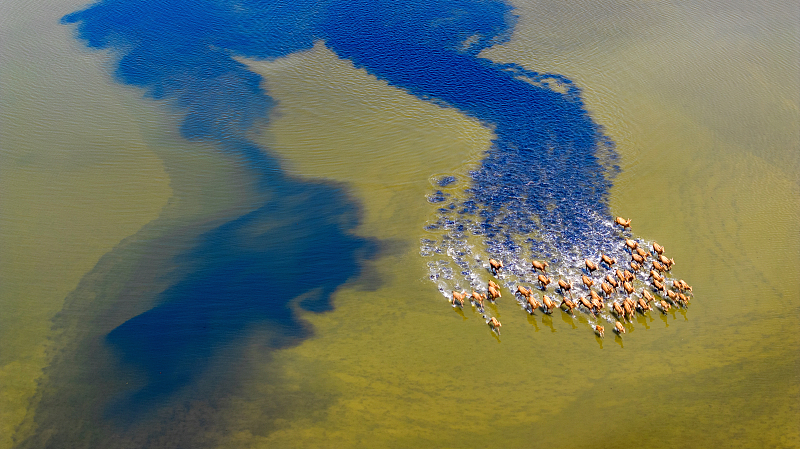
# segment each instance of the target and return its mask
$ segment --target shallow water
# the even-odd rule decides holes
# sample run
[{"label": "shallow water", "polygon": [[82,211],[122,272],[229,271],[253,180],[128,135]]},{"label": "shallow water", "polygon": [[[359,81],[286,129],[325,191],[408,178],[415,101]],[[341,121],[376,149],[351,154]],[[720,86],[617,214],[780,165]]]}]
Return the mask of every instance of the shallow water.
[{"label": "shallow water", "polygon": [[[3,447],[87,444],[100,447],[183,446],[451,446],[502,445],[693,447],[720,445],[794,447],[800,444],[798,337],[800,241],[798,19],[796,6],[774,3],[755,9],[746,4],[554,3],[514,3],[519,19],[509,41],[482,51],[482,57],[564,77],[579,87],[586,110],[612,143],[620,168],[597,210],[632,219],[634,236],[660,242],[677,262],[672,274],[694,285],[695,298],[687,309],[636,316],[623,337],[595,338],[587,313],[526,314],[506,288],[497,304],[485,307],[504,324],[498,336],[470,306],[454,310],[430,279],[428,263],[440,257],[420,255],[421,239],[441,239],[441,231],[426,229],[443,215],[426,199],[440,189],[468,201],[471,175],[491,154],[498,129],[460,104],[443,107],[388,74],[338,57],[336,47],[311,39],[275,52],[292,54],[273,61],[239,52],[240,69],[255,72],[272,100],[268,115],[250,124],[245,137],[268,152],[227,151],[211,139],[188,140],[182,106],[142,97],[143,91],[114,80],[115,60],[110,54],[88,51],[58,19],[84,6],[73,1],[32,6],[20,2],[4,5],[2,162],[0,321]],[[278,164],[282,174],[268,184],[253,164]],[[475,253],[485,260],[493,243],[471,234]],[[256,298],[261,290],[276,295],[285,306],[268,306]],[[514,257],[527,261],[537,248],[521,244]],[[476,267],[473,273],[483,286],[490,274]],[[191,97],[215,102],[221,97],[202,93]],[[458,182],[442,187],[438,181],[452,175]],[[277,251],[287,258],[260,259]],[[241,282],[213,281],[243,275]],[[237,110],[239,100],[220,106]],[[196,297],[217,299],[198,305]]]}]

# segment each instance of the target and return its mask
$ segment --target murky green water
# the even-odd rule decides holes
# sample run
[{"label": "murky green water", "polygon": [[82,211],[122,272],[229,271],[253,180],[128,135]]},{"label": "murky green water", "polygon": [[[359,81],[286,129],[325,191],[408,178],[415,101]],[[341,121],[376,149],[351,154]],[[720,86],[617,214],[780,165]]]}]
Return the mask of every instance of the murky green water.
[{"label": "murky green water", "polygon": [[[364,208],[359,234],[384,240],[384,255],[369,263],[363,276],[337,293],[334,312],[305,315],[316,336],[294,347],[270,353],[261,348],[269,330],[249,329],[242,345],[218,356],[200,382],[213,392],[204,398],[181,396],[136,429],[83,426],[74,432],[99,432],[133,447],[192,442],[225,447],[477,447],[585,447],[800,447],[800,276],[800,70],[799,17],[794,5],[614,3],[519,2],[520,21],[512,41],[484,56],[568,76],[583,88],[589,110],[617,145],[622,169],[612,189],[612,212],[632,219],[636,235],[660,242],[677,262],[672,273],[694,285],[695,299],[688,311],[639,317],[625,338],[596,339],[582,317],[526,315],[508,295],[487,309],[504,323],[497,339],[475,311],[454,312],[431,283],[418,244],[435,209],[424,200],[435,174],[464,174],[478,162],[493,136],[476,122],[393,89],[321,47],[274,62],[245,61],[260,74],[279,103],[270,125],[256,138],[282,156],[285,169],[300,176],[343,182]],[[86,52],[57,19],[81,6],[73,1],[38,5],[16,2],[2,6],[3,63],[0,70],[3,106],[0,169],[0,447],[8,447],[59,422],[62,411],[40,397],[98,397],[114,380],[103,381],[82,393],[70,382],[77,374],[57,370],[59,357],[90,358],[86,348],[102,351],[101,337],[125,320],[151,307],[170,257],[219,219],[236,216],[257,204],[248,174],[210,147],[181,141],[169,109],[111,81],[107,55]],[[93,417],[92,403],[71,410]],[[67,328],[52,328],[52,319],[59,313]]]}]

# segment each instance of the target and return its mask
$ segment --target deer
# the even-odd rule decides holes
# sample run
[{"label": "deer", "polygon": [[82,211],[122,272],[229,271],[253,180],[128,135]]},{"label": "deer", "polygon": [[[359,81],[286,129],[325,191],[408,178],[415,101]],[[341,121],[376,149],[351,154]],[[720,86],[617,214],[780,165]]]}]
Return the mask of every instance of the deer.
[{"label": "deer", "polygon": [[631,226],[631,219],[625,220],[621,217],[617,216],[615,219],[615,223],[623,227],[623,229],[632,227]]},{"label": "deer", "polygon": [[588,290],[589,289],[590,289],[593,284],[594,286],[594,280],[593,280],[585,275],[582,275],[582,281]]},{"label": "deer", "polygon": [[492,280],[490,279],[488,282],[488,284],[489,286],[494,288],[495,289],[499,292],[500,288],[500,286]]},{"label": "deer", "polygon": [[467,297],[467,294],[465,290],[460,293],[456,291],[452,291],[452,298],[451,303],[454,305],[458,304],[459,306],[463,306],[465,298]]},{"label": "deer", "polygon": [[543,272],[541,273],[546,273],[546,269],[549,265],[549,263],[545,261],[538,261],[534,260],[533,262],[532,260],[532,266],[535,272],[537,270]]},{"label": "deer", "polygon": [[601,258],[602,262],[606,264],[609,268],[615,263],[616,263],[616,258],[611,258],[601,253]]},{"label": "deer", "polygon": [[572,314],[573,310],[576,306],[576,304],[568,298],[564,298],[564,299],[561,304],[560,307],[562,307],[566,306],[568,310],[568,313]]},{"label": "deer", "polygon": [[501,294],[498,289],[497,289],[490,285],[488,288],[488,296],[489,300],[493,302],[497,299],[501,297]]},{"label": "deer", "polygon": [[693,290],[691,286],[687,284],[684,280],[680,279],[679,282],[681,284],[682,288],[682,290],[687,291],[691,294],[693,295]]},{"label": "deer", "polygon": [[626,332],[624,326],[618,321],[616,321],[615,324],[615,328],[614,330],[619,334],[623,334]]},{"label": "deer", "polygon": [[569,292],[571,296],[572,283],[571,282],[566,282],[562,279],[558,280],[558,284],[563,296],[565,292]]},{"label": "deer", "polygon": [[503,268],[503,263],[500,261],[493,259],[489,259],[489,263],[491,270],[495,276],[497,276],[500,269]]},{"label": "deer", "polygon": [[542,290],[546,290],[547,285],[552,282],[549,278],[545,276],[540,274],[537,279],[542,289]]},{"label": "deer", "polygon": [[592,291],[590,291],[590,299],[592,303],[596,302],[600,304],[601,308],[604,307],[604,302],[601,296],[599,296],[596,292]]},{"label": "deer", "polygon": [[659,273],[655,270],[651,269],[649,275],[652,279],[657,281],[662,282],[664,281],[664,278],[658,274]]},{"label": "deer", "polygon": [[641,270],[642,266],[634,260],[631,260],[630,265],[630,266],[633,270],[637,272]]},{"label": "deer", "polygon": [[498,329],[502,326],[501,324],[495,317],[491,317],[489,321],[488,322],[489,326],[494,330],[500,330]]},{"label": "deer", "polygon": [[647,259],[648,256],[649,258],[652,254],[646,251],[642,248],[641,247],[637,247],[636,249],[636,253],[641,257],[645,259]]},{"label": "deer", "polygon": [[524,287],[518,284],[517,288],[517,292],[524,297],[529,298],[532,292],[532,290],[531,289],[527,289]]},{"label": "deer", "polygon": [[585,259],[585,263],[586,267],[590,274],[596,270],[598,269],[598,266],[596,264],[591,261],[587,259]]},{"label": "deer", "polygon": [[623,288],[629,295],[633,293],[634,292],[634,288],[632,286],[629,282],[623,282],[622,287],[623,285]]},{"label": "deer", "polygon": [[542,307],[542,304],[538,302],[538,301],[535,297],[531,296],[527,296],[527,303],[530,305],[531,309],[531,315],[538,308]]},{"label": "deer", "polygon": [[596,325],[595,328],[595,332],[602,338],[604,338],[604,327],[600,325]]},{"label": "deer", "polygon": [[670,304],[666,301],[664,300],[660,300],[660,305],[663,313],[666,314],[671,308]]},{"label": "deer", "polygon": [[664,247],[659,245],[655,242],[653,242],[652,245],[654,252],[655,252],[660,255],[662,255],[664,251]]},{"label": "deer", "polygon": [[601,288],[606,296],[608,297],[612,294],[614,290],[612,286],[604,282],[602,283],[601,284]]},{"label": "deer", "polygon": [[659,255],[658,258],[661,263],[665,266],[667,271],[671,270],[672,266],[673,264],[674,266],[674,259],[669,259],[662,255]]},{"label": "deer", "polygon": [[480,307],[481,308],[483,308],[483,302],[486,298],[486,295],[478,293],[473,290],[471,297]]},{"label": "deer", "polygon": [[639,243],[634,240],[630,239],[625,239],[625,244],[629,249],[633,251],[633,250],[637,249]]},{"label": "deer", "polygon": [[627,270],[625,270],[623,274],[624,274],[625,280],[632,283],[635,278],[634,274]]},{"label": "deer", "polygon": [[557,307],[554,301],[544,294],[542,298],[545,307],[547,308],[546,313],[551,314],[553,309]]},{"label": "deer", "polygon": [[605,278],[605,282],[611,285],[614,289],[618,288],[619,284],[618,283],[612,276],[608,275],[606,275]]},{"label": "deer", "polygon": [[612,305],[615,314],[618,318],[623,319],[624,319],[624,312],[621,306],[617,302],[613,302]]},{"label": "deer", "polygon": [[594,313],[594,307],[592,303],[584,297],[580,297],[578,301],[579,301],[579,304],[586,308],[590,313]]}]

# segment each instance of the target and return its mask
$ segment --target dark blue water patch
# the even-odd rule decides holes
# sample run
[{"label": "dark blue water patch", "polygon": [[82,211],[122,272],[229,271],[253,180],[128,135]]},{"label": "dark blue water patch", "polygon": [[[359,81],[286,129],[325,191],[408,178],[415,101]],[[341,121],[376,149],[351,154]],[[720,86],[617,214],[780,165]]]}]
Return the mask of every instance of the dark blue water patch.
[{"label": "dark blue water patch", "polygon": [[[586,111],[578,88],[568,78],[555,74],[540,74],[513,64],[498,64],[454,46],[450,35],[443,30],[438,43],[418,38],[420,23],[428,24],[427,32],[434,32],[433,21],[420,20],[400,21],[381,15],[371,1],[332,4],[325,26],[327,45],[341,57],[349,59],[376,76],[425,100],[456,109],[483,122],[495,131],[496,139],[479,169],[472,174],[469,203],[462,210],[466,213],[479,208],[487,212],[483,217],[486,223],[497,222],[499,239],[492,238],[489,245],[500,250],[513,250],[503,242],[511,241],[510,237],[535,230],[558,234],[553,243],[565,251],[584,245],[590,253],[598,248],[602,239],[587,238],[599,217],[608,218],[608,192],[612,177],[617,169],[612,145]],[[463,24],[485,38],[484,43],[497,42],[509,34],[514,22],[509,10],[499,3],[488,2],[489,7],[483,4],[465,2],[460,4]],[[483,29],[478,25],[484,14],[491,26]]]},{"label": "dark blue water patch", "polygon": [[266,346],[279,349],[311,335],[311,329],[298,319],[290,304],[293,299],[305,295],[298,307],[313,312],[332,310],[331,296],[340,285],[358,275],[360,262],[374,253],[375,245],[350,233],[358,221],[358,210],[341,191],[328,184],[300,182],[284,178],[275,198],[258,209],[203,235],[197,247],[180,258],[179,264],[188,268],[190,274],[162,294],[159,300],[162,304],[133,318],[112,331],[106,338],[126,363],[134,365],[147,375],[147,386],[125,400],[125,406],[115,405],[113,410],[124,411],[126,417],[151,405],[189,383],[202,372],[212,352],[231,343],[253,324],[269,326],[273,338]]},{"label": "dark blue water patch", "polygon": [[360,273],[360,263],[376,253],[376,243],[352,235],[360,220],[357,206],[340,187],[328,183],[299,181],[282,173],[278,160],[248,140],[247,135],[267,120],[274,102],[261,87],[262,79],[233,57],[276,58],[311,47],[318,31],[320,2],[131,1],[106,0],[63,18],[64,23],[76,23],[78,35],[91,48],[112,50],[118,58],[115,74],[118,82],[143,88],[148,97],[167,101],[183,118],[180,129],[185,139],[215,142],[220,150],[241,161],[258,179],[259,194],[271,199],[251,212],[204,235],[192,251],[177,258],[181,271],[190,273],[158,297],[158,306],[133,318],[109,333],[106,340],[126,366],[134,366],[147,378],[140,390],[116,396],[107,413],[121,422],[136,420],[150,409],[170,399],[177,391],[191,385],[204,371],[214,353],[231,344],[251,325],[268,326],[273,337],[266,347],[280,348],[310,336],[312,330],[296,316],[291,302],[302,296],[298,306],[310,312],[324,312],[332,309],[331,296],[337,288]]}]

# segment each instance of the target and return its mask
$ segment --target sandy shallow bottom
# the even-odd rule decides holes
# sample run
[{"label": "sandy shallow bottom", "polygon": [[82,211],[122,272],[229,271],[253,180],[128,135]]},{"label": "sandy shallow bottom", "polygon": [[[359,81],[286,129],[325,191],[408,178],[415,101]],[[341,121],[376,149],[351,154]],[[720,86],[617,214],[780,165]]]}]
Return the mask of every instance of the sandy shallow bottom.
[{"label": "sandy shallow bottom", "polygon": [[[246,329],[234,345],[220,349],[196,384],[205,397],[183,392],[136,427],[122,428],[109,424],[77,428],[74,438],[94,432],[119,443],[165,445],[178,441],[224,447],[368,447],[449,446],[662,447],[689,446],[797,447],[800,443],[800,338],[796,330],[800,306],[800,201],[798,152],[798,43],[786,6],[774,5],[760,13],[708,3],[687,11],[673,5],[574,4],[566,11],[556,5],[519,3],[520,23],[512,41],[485,56],[567,76],[583,88],[589,110],[617,145],[622,167],[611,193],[611,212],[633,219],[635,235],[660,242],[677,262],[673,273],[694,285],[695,298],[688,310],[638,317],[623,338],[596,339],[582,314],[526,315],[508,293],[486,311],[503,321],[502,334],[495,336],[474,309],[454,310],[427,277],[426,258],[418,254],[425,224],[435,216],[435,207],[425,201],[435,175],[467,176],[493,138],[489,130],[455,112],[422,102],[375,79],[320,46],[275,62],[247,61],[279,104],[270,125],[254,138],[278,155],[289,174],[344,183],[364,212],[357,234],[382,241],[382,256],[367,262],[362,276],[337,291],[334,311],[321,314],[299,312],[314,329],[314,337],[278,352],[265,347],[271,331],[257,326]],[[169,110],[109,81],[104,56],[83,51],[56,19],[81,5],[65,3],[32,11],[10,8],[22,21],[3,30],[19,44],[2,73],[3,95],[15,94],[3,124],[0,293],[0,386],[0,448],[53,427],[73,425],[76,417],[38,406],[40,397],[91,398],[73,412],[93,418],[104,387],[82,389],[91,373],[70,374],[59,361],[67,355],[95,362],[105,332],[150,307],[154,296],[169,283],[170,257],[191,245],[191,236],[249,210],[258,202],[247,174],[237,161],[219,155],[212,147],[181,141]],[[60,321],[74,326],[53,330],[51,320],[67,305]]]}]

